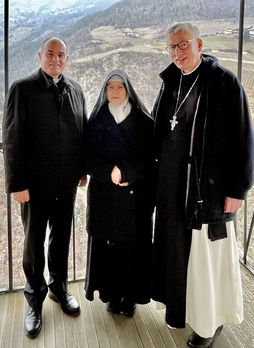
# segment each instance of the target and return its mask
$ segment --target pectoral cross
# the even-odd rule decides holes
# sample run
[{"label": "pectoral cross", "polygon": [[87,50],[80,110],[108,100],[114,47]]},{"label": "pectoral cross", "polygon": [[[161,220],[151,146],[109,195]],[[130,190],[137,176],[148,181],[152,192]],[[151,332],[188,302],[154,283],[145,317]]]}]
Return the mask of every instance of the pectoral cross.
[{"label": "pectoral cross", "polygon": [[175,114],[171,120],[170,119],[171,126],[171,130],[174,130],[175,127],[178,123],[177,119],[176,121],[176,117]]}]

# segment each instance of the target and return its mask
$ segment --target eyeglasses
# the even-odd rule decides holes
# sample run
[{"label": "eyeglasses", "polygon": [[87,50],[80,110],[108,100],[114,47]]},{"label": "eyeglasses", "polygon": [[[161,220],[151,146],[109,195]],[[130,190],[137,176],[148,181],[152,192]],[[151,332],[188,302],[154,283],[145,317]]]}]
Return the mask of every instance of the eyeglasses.
[{"label": "eyeglasses", "polygon": [[166,46],[165,49],[166,49],[168,53],[173,53],[176,47],[177,47],[181,50],[186,50],[189,46],[190,42],[194,41],[197,39],[192,39],[190,40],[182,41],[177,44],[173,45]]}]

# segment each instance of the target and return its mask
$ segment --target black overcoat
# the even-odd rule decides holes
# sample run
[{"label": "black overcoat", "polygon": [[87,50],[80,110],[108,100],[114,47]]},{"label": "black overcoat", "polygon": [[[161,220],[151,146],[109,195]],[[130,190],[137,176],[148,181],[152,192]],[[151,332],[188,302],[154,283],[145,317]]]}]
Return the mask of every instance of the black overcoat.
[{"label": "black overcoat", "polygon": [[[87,141],[86,147],[88,155],[88,172],[91,177],[88,190],[88,205],[87,228],[89,234],[100,238],[125,241],[133,241],[146,239],[150,242],[152,226],[151,222],[152,208],[151,190],[149,189],[151,174],[151,140],[153,125],[153,121],[139,109],[133,105],[131,112],[123,122],[117,124],[109,111],[107,103],[105,104],[100,111],[96,118],[88,122],[86,141]],[[112,169],[116,165],[120,168],[122,175],[122,180],[130,184],[126,187],[121,187],[112,183],[111,178]]]},{"label": "black overcoat", "polygon": [[84,130],[86,123],[86,109],[84,96],[81,87],[74,81],[63,76],[59,84],[58,91],[51,78],[40,70],[28,77],[13,83],[6,98],[3,122],[3,147],[5,159],[6,187],[6,192],[15,192],[29,189],[30,195],[35,193],[37,197],[53,198],[75,187],[84,172]]},{"label": "black overcoat", "polygon": [[166,321],[171,326],[180,328],[185,326],[186,292],[187,269],[191,242],[192,228],[199,229],[205,223],[211,226],[218,226],[216,238],[222,238],[224,233],[221,225],[234,218],[234,214],[224,212],[224,205],[225,197],[243,199],[251,186],[253,178],[253,138],[249,111],[246,97],[242,86],[237,78],[229,71],[219,65],[216,58],[203,55],[201,64],[197,70],[190,75],[200,74],[200,79],[193,91],[197,90],[194,106],[190,102],[190,98],[185,102],[186,112],[182,114],[186,117],[191,113],[191,131],[184,136],[172,140],[174,134],[179,134],[181,127],[188,124],[187,118],[179,122],[174,133],[170,133],[169,121],[173,113],[169,113],[169,104],[174,111],[181,71],[173,64],[160,74],[163,84],[154,109],[155,125],[154,150],[155,154],[155,164],[158,174],[156,196],[156,215],[154,232],[152,298],[166,304]]},{"label": "black overcoat", "polygon": [[[193,130],[193,138],[190,142],[189,149],[192,145],[191,170],[188,184],[189,188],[185,219],[185,227],[200,229],[203,222],[212,224],[232,220],[235,214],[229,213],[224,213],[224,201],[225,197],[244,199],[253,182],[253,145],[253,133],[247,99],[243,88],[240,82],[232,72],[219,65],[215,57],[203,54],[202,59],[201,71],[203,86],[200,102]],[[168,103],[168,92],[179,78],[180,70],[172,64],[160,74],[163,82],[153,113],[155,120],[155,152],[156,166],[159,166],[160,142],[167,127],[165,125],[168,121],[168,116],[164,111],[164,103]]]}]

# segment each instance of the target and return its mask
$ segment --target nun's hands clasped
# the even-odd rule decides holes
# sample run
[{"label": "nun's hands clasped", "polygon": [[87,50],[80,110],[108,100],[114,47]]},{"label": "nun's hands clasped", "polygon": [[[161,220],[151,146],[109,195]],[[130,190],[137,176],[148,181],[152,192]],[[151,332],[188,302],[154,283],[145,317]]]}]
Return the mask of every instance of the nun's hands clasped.
[{"label": "nun's hands clasped", "polygon": [[123,187],[128,186],[129,183],[127,182],[123,182],[122,184],[121,180],[122,178],[120,169],[116,166],[114,166],[113,171],[112,169],[111,176],[112,182],[116,185],[122,186]]}]

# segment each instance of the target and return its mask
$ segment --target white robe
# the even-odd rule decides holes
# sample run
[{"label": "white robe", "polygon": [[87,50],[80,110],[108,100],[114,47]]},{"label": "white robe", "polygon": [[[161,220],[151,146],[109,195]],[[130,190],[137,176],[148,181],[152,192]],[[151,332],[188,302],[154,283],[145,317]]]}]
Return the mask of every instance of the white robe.
[{"label": "white robe", "polygon": [[203,337],[212,337],[218,326],[225,324],[240,324],[243,320],[243,300],[238,252],[233,221],[226,222],[227,230],[227,238],[222,239],[212,242],[208,237],[207,233],[208,225],[203,225],[202,230],[192,230],[192,237],[191,248],[188,266],[187,283],[186,321],[197,334]]}]

